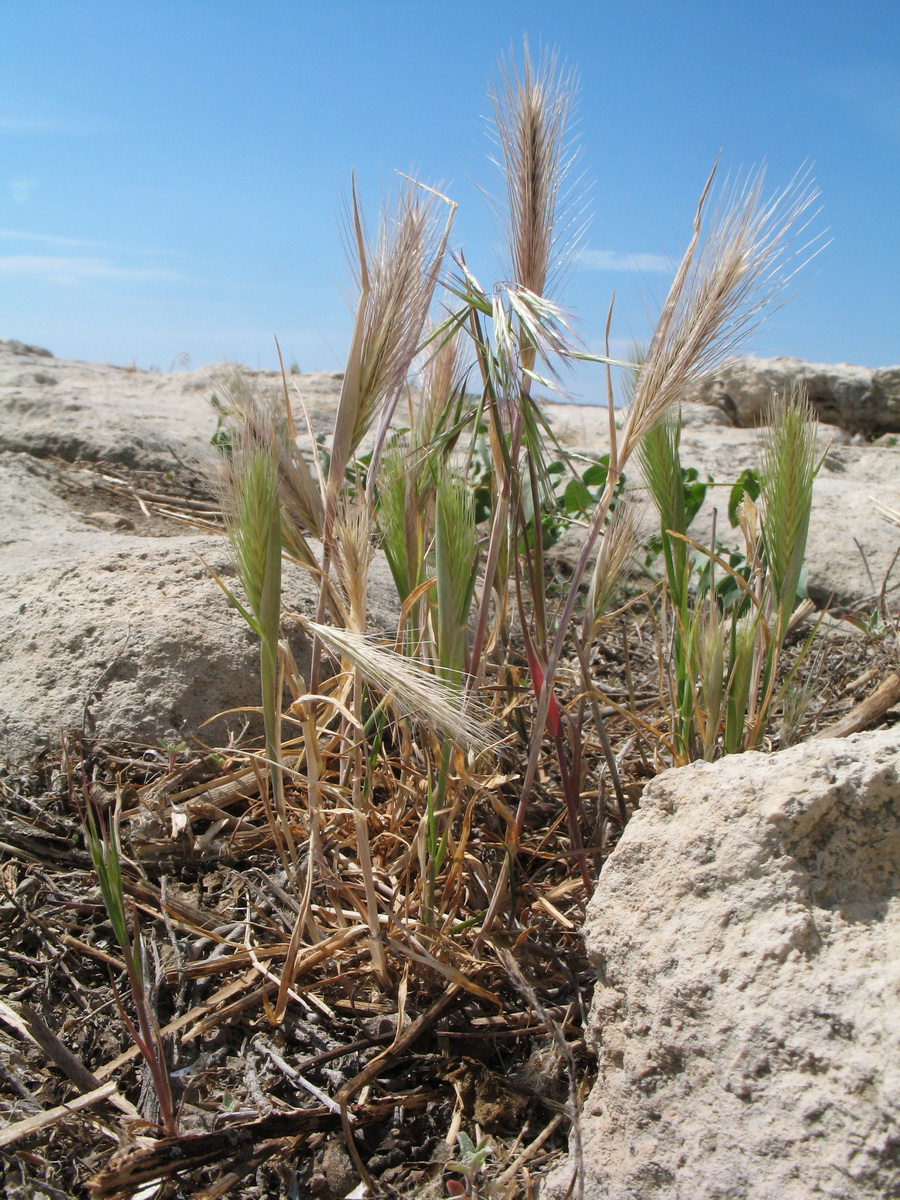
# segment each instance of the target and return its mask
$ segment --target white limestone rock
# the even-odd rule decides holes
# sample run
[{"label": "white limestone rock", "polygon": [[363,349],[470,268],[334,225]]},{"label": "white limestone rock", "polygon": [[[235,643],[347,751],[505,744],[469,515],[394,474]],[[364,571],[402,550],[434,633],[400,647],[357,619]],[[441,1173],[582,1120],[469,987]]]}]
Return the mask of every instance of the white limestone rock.
[{"label": "white limestone rock", "polygon": [[[104,532],[89,550],[81,538],[72,548],[79,553],[63,556],[52,542],[33,550],[30,568],[0,575],[0,759],[16,764],[29,762],[44,750],[58,751],[61,733],[75,731],[152,747],[193,738],[211,746],[227,745],[229,731],[260,733],[259,716],[230,710],[259,708],[259,643],[213,581],[200,556],[232,586],[237,586],[229,557],[221,540],[194,536],[150,539]],[[285,597],[293,608],[313,616],[317,596],[306,573],[296,567],[285,570]],[[287,620],[285,628],[301,672],[309,669],[308,643],[298,625]],[[388,631],[391,602],[385,570],[372,590],[381,590],[380,627]]]},{"label": "white limestone rock", "polygon": [[[603,872],[590,906],[584,936],[598,979],[589,1032],[599,1055],[599,1075],[582,1114],[587,1196],[608,1200],[805,1200],[817,1196],[856,1200],[900,1196],[900,728],[804,745],[770,757],[752,753],[666,772],[653,781]],[[557,1173],[547,1192],[561,1197],[568,1170]]]},{"label": "white limestone rock", "polygon": [[736,426],[749,427],[761,422],[773,394],[780,395],[794,384],[803,385],[822,422],[839,426],[851,434],[860,433],[868,438],[900,431],[900,367],[877,369],[845,364],[819,364],[788,357],[763,359],[747,356],[732,358],[688,392],[686,399],[711,405],[723,411]]},{"label": "white limestone rock", "polygon": [[[240,712],[205,725],[217,712],[259,706],[258,644],[200,560],[204,559],[231,584],[236,581],[224,540],[141,514],[140,509],[109,511],[109,496],[78,463],[94,463],[113,473],[122,466],[152,473],[147,483],[169,471],[189,479],[193,465],[208,457],[217,416],[209,401],[231,368],[225,365],[168,374],[57,359],[46,349],[0,339],[0,634],[0,758],[18,763],[59,745],[59,733],[72,729],[152,745],[194,737],[219,745],[244,724]],[[306,408],[315,435],[332,427],[342,377],[337,371],[288,378],[296,408]],[[383,557],[377,555],[370,578],[370,628],[392,634],[397,620],[396,593]],[[318,595],[305,571],[285,566],[284,603],[312,615]],[[309,666],[305,640],[299,629],[286,626],[301,670]],[[281,395],[281,376],[250,371],[258,387]]]}]

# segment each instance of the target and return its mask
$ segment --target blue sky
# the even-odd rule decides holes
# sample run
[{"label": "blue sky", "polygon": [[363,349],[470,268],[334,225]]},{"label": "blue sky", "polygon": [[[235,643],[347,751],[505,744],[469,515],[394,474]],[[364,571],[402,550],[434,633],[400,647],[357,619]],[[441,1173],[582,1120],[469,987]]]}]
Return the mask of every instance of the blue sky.
[{"label": "blue sky", "polygon": [[[427,0],[249,0],[118,2],[33,0],[5,7],[0,55],[0,335],[45,345],[59,356],[167,369],[231,358],[255,367],[275,365],[274,336],[303,371],[341,367],[350,329],[340,215],[353,170],[371,228],[396,170],[411,171],[460,202],[453,240],[484,284],[497,275],[494,224],[479,189],[496,181],[488,157],[486,86],[511,47],[553,45],[579,76],[578,131],[592,215],[584,259],[571,274],[563,300],[577,315],[584,340],[598,346],[611,293],[615,290],[614,346],[642,337],[669,281],[664,265],[685,247],[700,188],[720,151],[723,172],[767,162],[769,189],[781,189],[803,163],[811,162],[831,243],[803,273],[798,295],[753,335],[748,352],[880,366],[900,362],[900,17],[896,0],[752,0],[568,0],[456,0],[448,5]],[[580,372],[576,390],[587,400],[602,392],[602,380]]]}]

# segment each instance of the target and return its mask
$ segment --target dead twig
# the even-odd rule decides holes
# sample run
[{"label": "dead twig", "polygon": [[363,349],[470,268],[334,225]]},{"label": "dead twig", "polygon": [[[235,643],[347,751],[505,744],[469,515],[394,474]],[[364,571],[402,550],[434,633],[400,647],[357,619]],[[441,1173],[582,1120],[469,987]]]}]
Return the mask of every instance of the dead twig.
[{"label": "dead twig", "polygon": [[[216,1165],[228,1166],[252,1153],[258,1152],[263,1143],[333,1130],[340,1128],[341,1116],[321,1104],[313,1108],[273,1113],[258,1120],[229,1126],[214,1132],[160,1139],[153,1146],[130,1151],[89,1181],[88,1186],[95,1200],[115,1197],[124,1192],[128,1195],[141,1184],[166,1177],[174,1178],[188,1171]],[[354,1121],[360,1126],[376,1123],[400,1107],[410,1111],[422,1111],[437,1098],[433,1091],[390,1096],[358,1106],[353,1112]]]},{"label": "dead twig", "polygon": [[882,719],[889,709],[900,702],[900,674],[892,672],[869,697],[855,706],[841,719],[817,733],[814,739],[844,737],[868,729]]},{"label": "dead twig", "polygon": [[111,1098],[117,1090],[116,1083],[107,1083],[64,1104],[41,1112],[0,1130],[0,1148],[4,1148],[72,1114]]},{"label": "dead twig", "polygon": [[[45,1053],[66,1075],[80,1090],[83,1095],[89,1094],[104,1086],[100,1080],[69,1050],[35,1010],[23,1003],[20,1010],[30,1032]],[[142,1116],[138,1109],[128,1100],[116,1092],[110,1096],[110,1102],[121,1112],[132,1120],[141,1120]]]}]

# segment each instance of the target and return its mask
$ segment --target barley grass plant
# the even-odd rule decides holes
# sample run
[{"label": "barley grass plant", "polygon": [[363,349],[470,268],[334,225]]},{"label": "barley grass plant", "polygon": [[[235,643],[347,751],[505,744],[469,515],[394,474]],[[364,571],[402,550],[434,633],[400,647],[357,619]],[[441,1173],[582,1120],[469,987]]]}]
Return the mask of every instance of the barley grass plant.
[{"label": "barley grass plant", "polygon": [[[743,574],[712,548],[699,547],[688,538],[680,454],[680,418],[670,411],[645,433],[638,456],[647,488],[658,514],[664,557],[666,592],[664,638],[670,650],[674,753],[677,763],[758,748],[778,705],[782,704],[810,643],[805,646],[787,682],[779,682],[778,668],[786,637],[797,606],[812,503],[812,487],[819,465],[814,414],[805,394],[794,391],[772,399],[760,437],[758,476],[761,482],[760,507],[745,493],[737,509],[745,546]],[[725,611],[715,588],[716,568],[731,578],[733,599]],[[708,580],[705,590],[696,587],[702,563],[707,562]]]},{"label": "barley grass plant", "polygon": [[[783,193],[766,199],[762,171],[714,190],[714,171],[702,191],[692,234],[645,354],[629,368],[634,385],[619,431],[610,408],[611,450],[605,480],[587,523],[580,559],[566,596],[549,595],[544,551],[546,515],[555,503],[549,456],[559,454],[533,391],[540,386],[561,390],[564,369],[573,359],[592,360],[608,374],[623,363],[579,350],[566,313],[552,293],[563,281],[582,229],[570,128],[575,81],[549,53],[534,61],[526,48],[521,67],[506,63],[492,97],[501,194],[495,202],[509,278],[487,290],[462,256],[448,252],[455,204],[435,190],[405,178],[371,245],[354,187],[346,226],[357,291],[355,324],[325,473],[319,479],[256,404],[239,405],[239,451],[232,460],[229,528],[253,626],[260,635],[268,761],[274,813],[286,859],[296,862],[294,823],[285,810],[276,703],[280,695],[277,547],[312,572],[321,593],[315,621],[307,621],[314,649],[310,680],[288,679],[296,695],[321,695],[343,706],[341,776],[356,823],[356,853],[364,900],[360,903],[379,979],[388,986],[387,943],[402,945],[414,906],[407,890],[399,907],[379,888],[372,839],[381,821],[368,767],[395,745],[402,790],[419,798],[423,815],[415,851],[424,879],[410,880],[436,961],[450,951],[451,906],[438,893],[458,894],[459,820],[488,742],[498,763],[519,753],[501,720],[486,739],[487,712],[510,715],[526,746],[502,864],[493,884],[478,938],[486,938],[516,884],[518,850],[547,737],[553,748],[573,860],[588,891],[594,872],[581,835],[585,713],[599,714],[586,660],[636,540],[625,510],[609,523],[625,468],[636,455],[660,517],[668,588],[662,628],[675,647],[671,729],[661,742],[675,762],[757,744],[778,696],[777,668],[802,565],[812,476],[809,421],[797,403],[777,407],[770,450],[762,467],[765,553],[743,588],[752,612],[722,615],[711,598],[695,599],[682,491],[677,404],[686,387],[724,358],[783,293],[792,273],[815,194],[803,174]],[[375,543],[384,548],[402,615],[394,647],[376,644],[367,623],[367,571]],[[572,653],[580,661],[585,696],[574,724],[556,680],[562,658]],[[479,444],[490,462],[487,510],[477,527],[466,471]],[[306,702],[305,733],[333,727],[335,708]],[[417,702],[411,679],[427,681]],[[324,760],[307,745],[306,764]],[[324,657],[338,669],[326,677]],[[604,729],[593,735],[609,749]]]},{"label": "barley grass plant", "polygon": [[281,708],[283,677],[281,653],[281,610],[282,510],[276,459],[269,444],[258,440],[253,422],[245,416],[236,447],[226,462],[220,478],[225,524],[246,606],[229,591],[229,598],[259,639],[262,712],[265,732],[265,764],[267,785],[262,789],[270,821],[284,864],[294,875],[298,860],[291,823],[286,811],[281,744]]},{"label": "barley grass plant", "polygon": [[[375,1191],[352,1128],[374,1103],[390,1114],[422,1097],[384,1095],[383,1074],[426,1033],[457,1013],[489,1012],[488,1036],[520,1035],[498,1011],[527,1002],[522,1028],[565,1038],[583,998],[575,969],[580,921],[608,848],[638,802],[643,781],[664,767],[765,745],[778,719],[795,730],[803,673],[783,660],[795,627],[817,456],[809,404],[799,395],[775,400],[761,451],[758,490],[736,506],[745,548],[739,567],[717,547],[694,544],[680,458],[679,401],[689,386],[729,355],[770,306],[780,303],[799,261],[814,248],[806,233],[815,194],[806,175],[767,198],[762,171],[719,186],[715,169],[702,187],[691,235],[645,352],[626,363],[610,356],[612,305],[604,332],[606,354],[586,352],[559,295],[584,227],[571,130],[576,81],[551,53],[533,57],[527,47],[519,63],[507,60],[491,93],[503,281],[489,284],[451,243],[456,203],[435,188],[402,175],[371,237],[353,185],[345,228],[353,282],[353,329],[331,436],[310,453],[301,448],[305,419],[287,371],[277,394],[265,395],[246,372],[234,371],[222,388],[217,473],[237,582],[220,584],[258,641],[263,749],[227,746],[228,771],[212,799],[186,778],[153,794],[157,806],[199,804],[209,827],[195,837],[202,852],[225,830],[232,861],[268,852],[268,870],[227,868],[246,900],[246,918],[218,933],[214,957],[187,967],[200,973],[236,970],[184,1037],[197,1037],[256,1004],[278,1035],[335,1019],[331,1001],[391,1019],[393,1029],[367,1040],[359,1074],[343,1073],[316,1120],[342,1123],[359,1176]],[[608,404],[609,459],[579,464],[556,443],[539,397],[550,391],[565,398],[566,369],[574,362],[593,363]],[[118,941],[134,972],[135,1039],[155,1075],[166,1130],[175,1128],[165,1092],[163,1044],[141,1009],[139,930],[128,927],[116,847],[88,808],[88,841]],[[625,472],[643,478],[658,515],[665,580],[634,589],[628,570],[644,535],[622,493]],[[565,1084],[553,1123],[500,1174],[505,1189],[559,1123],[573,1121],[585,1082],[574,1054],[564,1053]],[[466,1133],[461,1102],[446,1134],[471,1194],[490,1156],[480,1132]],[[379,627],[371,597],[375,555],[383,555],[396,593],[396,626]],[[576,522],[581,540],[571,579],[554,578],[546,551],[564,524]],[[639,628],[655,691],[639,697],[632,664]],[[621,370],[632,379],[627,405],[615,412],[614,377]],[[293,593],[294,567],[308,574],[312,603]],[[534,979],[554,979],[558,1003]],[[270,1144],[295,1134],[280,1124]]]}]

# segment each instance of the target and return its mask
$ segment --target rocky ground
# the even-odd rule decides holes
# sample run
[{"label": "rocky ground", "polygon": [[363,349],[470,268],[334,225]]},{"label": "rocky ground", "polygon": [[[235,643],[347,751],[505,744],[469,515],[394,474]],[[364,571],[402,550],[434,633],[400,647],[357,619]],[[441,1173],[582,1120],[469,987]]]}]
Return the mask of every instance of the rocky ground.
[{"label": "rocky ground", "polygon": [[[104,1178],[102,1195],[131,1195],[139,1186],[134,1159],[116,1175],[109,1153],[141,1138],[134,1105],[148,1111],[109,984],[110,947],[73,805],[86,771],[131,814],[174,803],[188,856],[156,861],[176,832],[137,822],[128,888],[173,949],[156,972],[189,1130],[208,1133],[197,1171],[225,1162],[232,1191],[216,1191],[210,1173],[188,1195],[291,1195],[288,1146],[302,1147],[301,1195],[347,1196],[356,1179],[327,1106],[302,1129],[282,1115],[311,1101],[297,1075],[329,1095],[360,1072],[391,1036],[393,1014],[327,980],[277,1036],[260,1015],[254,963],[226,976],[210,948],[233,936],[237,892],[266,939],[264,886],[275,868],[261,851],[250,787],[228,749],[258,718],[257,649],[208,571],[233,578],[202,464],[216,428],[215,396],[224,367],[165,375],[59,360],[38,348],[0,341],[0,757],[1,794],[0,1094],[9,1126],[118,1077],[117,1111],[65,1117],[0,1152],[8,1195],[83,1196],[87,1177]],[[861,850],[838,872],[836,845],[893,847],[897,838],[897,752],[881,741],[800,749],[742,792],[745,771],[737,759],[661,776],[610,858],[589,913],[588,948],[602,983],[587,1030],[601,1074],[581,1119],[589,1196],[900,1196],[896,1090],[881,1067],[897,1049],[890,1016],[899,978],[889,935],[896,922],[896,852]],[[897,610],[900,491],[896,380],[891,373],[804,365],[821,413],[840,424],[823,424],[808,556],[809,595],[834,613],[815,720],[821,729],[857,709],[898,668],[896,638],[855,635],[842,613],[865,625],[880,603]],[[503,1019],[489,1006],[433,1016],[440,1036],[392,1064],[381,1091],[419,1089],[425,1099],[401,1126],[371,1105],[358,1113],[374,1130],[365,1143],[382,1181],[401,1190],[439,1188],[446,1132],[456,1119],[476,1120],[507,1156],[494,1173],[496,1196],[525,1195],[529,1177],[512,1168],[527,1147],[535,1186],[543,1163],[566,1146],[565,1069],[546,1038],[551,1025],[510,995]],[[682,459],[713,483],[692,533],[725,537],[727,488],[756,457],[760,433],[732,422],[753,419],[755,395],[791,371],[743,359],[685,407]],[[592,1078],[583,1018],[594,982],[580,943],[585,911],[575,888],[546,897],[547,960],[531,963],[578,1060],[570,1069],[586,1085]],[[605,410],[548,404],[547,419],[562,448],[575,457],[603,454],[610,443]],[[330,433],[341,377],[328,373],[289,379],[316,437]],[[396,606],[385,565],[375,560],[370,603],[376,627],[396,625]],[[797,772],[832,778],[822,798],[785,803]],[[287,572],[286,600],[309,613],[316,600],[303,573]],[[225,820],[237,860],[196,855]],[[563,587],[579,542],[576,530],[554,549],[553,566]],[[171,1147],[172,1161],[147,1160],[144,1179],[168,1176],[188,1143]],[[823,990],[823,973],[841,977],[816,1010],[796,998]],[[253,1133],[225,1137],[230,1104]],[[758,1016],[770,1003],[781,1015],[768,1042]],[[834,1163],[810,1185],[804,1154]],[[747,1128],[721,1136],[712,1127],[721,1112]],[[60,1037],[90,1079],[59,1062]],[[730,983],[713,970],[727,942]],[[411,996],[408,1011],[427,1017],[429,998]],[[635,766],[628,797],[637,800],[646,781]],[[890,726],[898,712],[887,703],[871,719]],[[635,756],[613,720],[617,753]],[[607,667],[622,655],[615,646],[601,650]],[[852,1015],[853,998],[881,996]],[[27,1015],[33,1009],[51,1029],[49,1038]],[[261,387],[281,388],[280,377],[258,376]],[[639,502],[640,479],[630,471],[627,484]],[[306,648],[298,632],[291,643],[301,662]],[[231,1012],[255,995],[256,1012]],[[223,759],[241,778],[222,779]],[[719,1153],[728,1167],[702,1166]],[[157,1195],[183,1194],[164,1182]]]},{"label": "rocky ground", "polygon": [[[158,744],[182,741],[215,714],[252,702],[254,646],[238,615],[227,608],[203,561],[228,578],[231,569],[220,537],[182,523],[210,511],[209,487],[200,465],[209,454],[217,416],[211,404],[223,367],[161,375],[117,367],[64,361],[17,343],[0,343],[0,507],[6,516],[0,539],[0,752],[13,760],[27,758],[71,727]],[[836,612],[871,610],[884,583],[892,596],[900,589],[900,569],[888,578],[900,544],[900,530],[881,510],[900,511],[900,451],[891,434],[876,445],[835,426],[820,427],[824,463],[816,482],[807,560],[809,594]],[[682,451],[684,463],[715,483],[691,532],[701,541],[709,537],[715,507],[719,539],[738,541],[723,516],[729,488],[741,471],[755,463],[760,436],[755,429],[735,428],[721,408],[686,407]],[[609,449],[606,410],[549,404],[547,418],[562,447],[571,454],[600,455]],[[325,373],[291,378],[295,400],[305,408],[314,435],[329,435],[340,385],[339,374]],[[376,566],[372,596],[373,609],[390,625],[391,589],[385,568]],[[305,576],[297,572],[289,579],[288,602],[302,608],[313,603]],[[206,729],[204,736],[214,743],[238,723],[235,718]],[[281,389],[280,377],[258,376],[263,387]],[[577,545],[577,530],[560,549]],[[638,489],[640,480],[632,471],[628,485]]]}]

